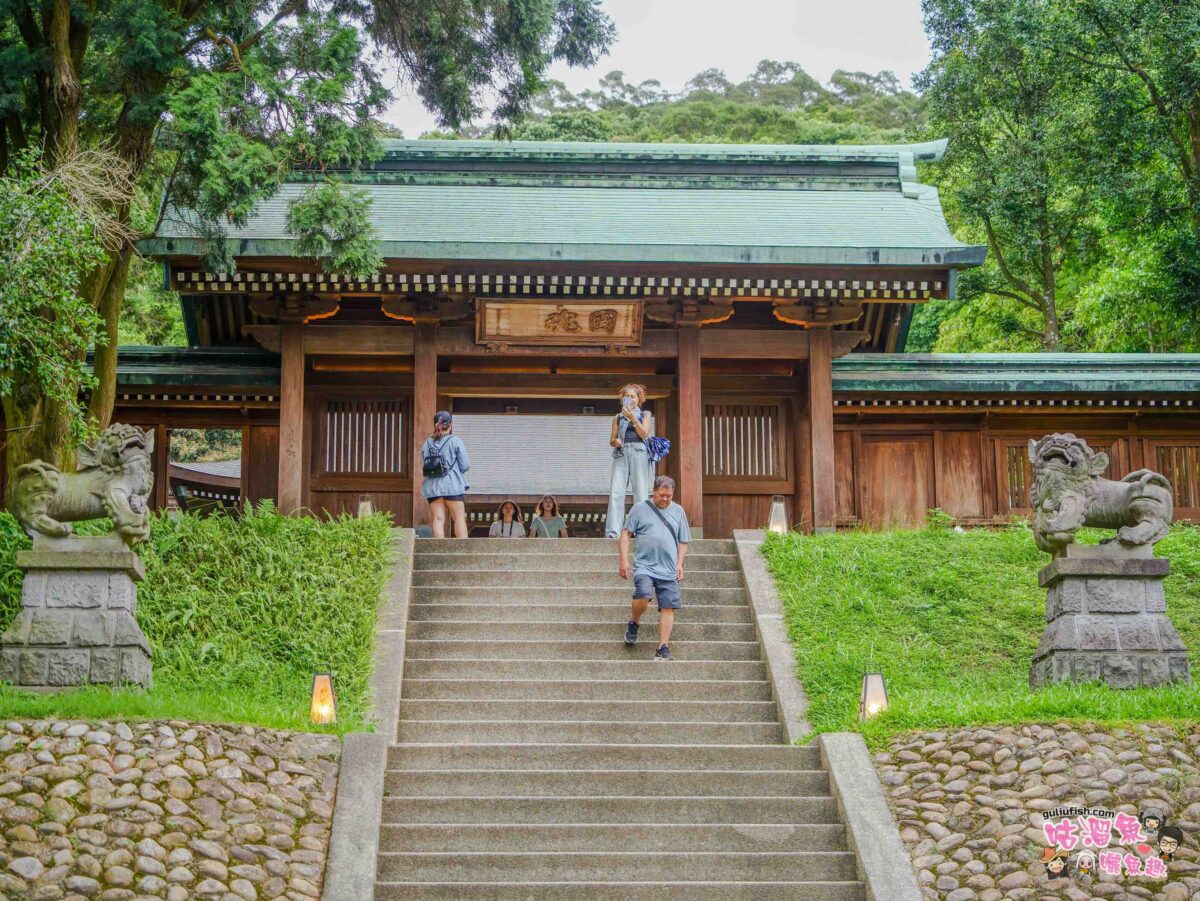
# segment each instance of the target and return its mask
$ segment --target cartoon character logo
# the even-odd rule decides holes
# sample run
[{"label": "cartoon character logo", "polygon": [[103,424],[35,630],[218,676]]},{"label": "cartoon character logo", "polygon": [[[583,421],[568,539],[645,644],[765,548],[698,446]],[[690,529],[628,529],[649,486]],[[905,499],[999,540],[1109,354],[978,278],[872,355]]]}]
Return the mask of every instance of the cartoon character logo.
[{"label": "cartoon character logo", "polygon": [[1077,872],[1080,876],[1085,876],[1089,875],[1096,865],[1096,855],[1091,851],[1082,851],[1076,858],[1074,865]]},{"label": "cartoon character logo", "polygon": [[1158,833],[1158,846],[1161,859],[1165,862],[1170,862],[1183,841],[1183,833],[1181,828],[1176,826],[1164,826]]},{"label": "cartoon character logo", "polygon": [[1068,852],[1061,848],[1049,847],[1044,849],[1041,861],[1046,867],[1047,874],[1050,879],[1057,879],[1068,875]]},{"label": "cartoon character logo", "polygon": [[1141,814],[1139,819],[1143,827],[1148,833],[1157,834],[1165,824],[1165,821],[1161,811],[1155,808],[1147,808]]}]

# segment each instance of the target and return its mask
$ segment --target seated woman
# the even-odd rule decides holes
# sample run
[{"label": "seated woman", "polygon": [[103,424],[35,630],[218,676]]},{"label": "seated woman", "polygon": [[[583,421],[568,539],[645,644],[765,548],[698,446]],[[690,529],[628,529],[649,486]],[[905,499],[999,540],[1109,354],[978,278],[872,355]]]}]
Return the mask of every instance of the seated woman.
[{"label": "seated woman", "polygon": [[529,534],[529,538],[565,538],[569,537],[564,518],[560,515],[556,499],[552,496],[548,495],[542,498],[532,519]]},{"label": "seated woman", "polygon": [[521,538],[526,536],[526,532],[522,522],[523,517],[519,507],[512,499],[506,499],[498,508],[496,520],[492,522],[489,531],[489,537],[514,538]]}]

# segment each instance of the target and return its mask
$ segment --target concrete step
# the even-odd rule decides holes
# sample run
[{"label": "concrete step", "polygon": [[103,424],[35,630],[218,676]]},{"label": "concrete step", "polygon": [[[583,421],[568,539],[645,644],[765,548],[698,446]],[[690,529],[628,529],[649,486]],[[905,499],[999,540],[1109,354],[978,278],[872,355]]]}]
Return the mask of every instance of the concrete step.
[{"label": "concrete step", "polygon": [[[616,660],[643,659],[652,660],[655,648],[652,634],[646,634],[636,647],[628,648],[622,641],[620,624],[611,627],[617,635],[608,640],[546,640],[452,639],[421,640],[413,638],[406,639],[406,659],[453,659],[491,657],[507,660]],[[757,641],[703,641],[691,640],[676,642],[673,638],[671,646],[672,654],[679,660],[761,660],[762,649]],[[673,663],[656,662],[655,666],[669,666]]]},{"label": "concrete step", "polygon": [[678,659],[670,663],[670,671],[659,672],[663,665],[645,657],[603,660],[559,659],[508,659],[492,658],[416,659],[410,655],[405,659],[404,680],[435,678],[498,680],[520,679],[557,680],[630,680],[663,681],[675,684],[690,680],[761,681],[766,679],[766,665],[760,661],[699,661]]},{"label": "concrete step", "polygon": [[839,823],[836,801],[830,797],[599,797],[546,798],[540,797],[490,797],[486,798],[385,796],[383,800],[383,824],[447,824],[456,823],[501,824],[517,823],[530,824],[672,824],[679,823],[702,824],[741,823],[772,824],[812,823]]},{"label": "concrete step", "polygon": [[[624,583],[619,587],[602,587],[582,589],[562,589],[550,587],[513,587],[503,584],[503,573],[497,573],[494,585],[435,587],[431,586],[413,587],[411,601],[415,604],[459,604],[482,603],[490,606],[507,604],[520,605],[558,605],[577,602],[589,604],[628,604],[632,598],[632,583]],[[744,588],[715,588],[693,587],[686,581],[681,585],[682,603],[685,608],[700,605],[748,605],[748,597]]]},{"label": "concrete step", "polygon": [[780,901],[785,898],[800,901],[866,901],[865,889],[860,882],[733,882],[729,881],[680,883],[639,881],[623,883],[510,882],[456,883],[441,885],[423,883],[379,882],[375,891],[375,901]]},{"label": "concrete step", "polygon": [[579,771],[622,769],[635,773],[665,771],[710,769],[723,770],[808,770],[821,768],[820,752],[814,747],[755,745],[700,745],[597,744],[589,746],[568,744],[413,744],[392,745],[388,755],[388,769],[454,770],[495,768],[511,770],[542,770],[573,769]]},{"label": "concrete step", "polygon": [[773,702],[737,701],[684,701],[664,700],[629,702],[624,701],[540,700],[472,700],[401,700],[400,707],[400,720],[497,721],[521,722],[527,720],[585,723],[627,721],[639,723],[654,722],[675,722],[774,723],[777,719],[777,709]]},{"label": "concrete step", "polygon": [[668,687],[648,676],[644,679],[609,680],[485,679],[408,679],[403,682],[404,699],[470,699],[630,701],[635,702],[669,699],[675,701],[700,701],[709,699],[725,701],[769,701],[773,700],[770,685],[766,682],[698,680],[671,682]]},{"label": "concrete step", "polygon": [[591,797],[633,795],[640,797],[686,796],[823,796],[829,794],[828,774],[821,770],[738,771],[722,770],[631,772],[627,770],[616,770],[580,772],[574,769],[536,771],[495,769],[458,771],[399,769],[386,773],[385,795],[461,797],[499,797],[517,795],[531,797]]},{"label": "concrete step", "polygon": [[[430,570],[457,569],[461,571],[555,571],[563,569],[569,559],[570,569],[577,572],[611,572],[616,570],[619,556],[614,543],[609,553],[581,554],[573,558],[560,554],[538,554],[503,552],[497,553],[440,553],[420,552],[414,556],[414,569],[418,571]],[[741,572],[736,554],[689,553],[686,564],[688,572]]]},{"label": "concrete step", "polygon": [[[491,554],[522,554],[535,555],[558,554],[614,554],[618,543],[615,539],[585,538],[519,540],[500,538],[470,538],[466,539],[418,539],[415,544],[415,555],[419,557],[425,554],[459,554],[468,553]],[[689,555],[733,555],[737,553],[732,539],[696,539],[689,543]]]},{"label": "concrete step", "polygon": [[[545,623],[604,622],[624,622],[628,620],[630,609],[629,598],[618,604],[589,604],[586,596],[555,604],[491,604],[491,598],[480,598],[476,603],[456,604],[414,604],[409,607],[410,620],[414,622],[433,621],[458,621],[501,620],[509,622]],[[753,622],[749,605],[704,605],[702,609],[690,613],[696,619],[711,623],[725,623],[748,624]],[[651,626],[658,618],[653,604],[642,622]]]},{"label": "concrete step", "polygon": [[[555,570],[514,570],[422,569],[413,572],[413,587],[449,587],[453,586],[490,587],[501,585],[508,587],[578,588],[616,588],[631,591],[632,583],[618,575],[616,564],[606,571],[579,571],[574,569],[570,558],[563,558],[563,568]],[[699,571],[688,571],[681,585],[685,587],[708,588],[740,588],[744,585],[741,572]]]},{"label": "concrete step", "polygon": [[839,824],[795,824],[773,825],[747,824],[699,825],[674,824],[667,828],[649,824],[613,826],[597,825],[480,825],[476,824],[420,825],[398,824],[383,827],[379,844],[382,851],[436,852],[475,851],[501,852],[531,850],[565,852],[594,851],[629,851],[651,854],[686,849],[690,851],[758,852],[767,851],[847,851],[845,828]]},{"label": "concrete step", "polygon": [[396,742],[486,744],[493,743],[620,744],[683,745],[692,744],[765,745],[778,744],[783,741],[783,729],[778,722],[761,723],[727,722],[644,722],[612,721],[575,722],[526,720],[518,722],[496,721],[401,720],[398,725]]},{"label": "concrete step", "polygon": [[[409,623],[408,635],[413,640],[503,640],[554,641],[558,640],[593,641],[616,640],[622,647],[627,616],[611,621],[585,622],[553,622],[527,623],[479,618],[474,621],[414,621]],[[672,642],[727,641],[754,642],[756,638],[755,628],[748,624],[704,622],[702,612],[697,612],[695,622],[684,616],[679,616],[672,633]],[[657,624],[655,620],[642,630],[641,640],[657,639]]]},{"label": "concrete step", "polygon": [[379,856],[378,880],[439,883],[524,880],[540,881],[623,882],[649,878],[658,881],[702,882],[716,879],[734,881],[852,881],[856,876],[854,856],[847,852],[798,852],[725,853],[719,852],[664,852],[651,857],[639,852],[575,852],[571,853],[523,852],[456,852],[452,853],[386,852]]}]

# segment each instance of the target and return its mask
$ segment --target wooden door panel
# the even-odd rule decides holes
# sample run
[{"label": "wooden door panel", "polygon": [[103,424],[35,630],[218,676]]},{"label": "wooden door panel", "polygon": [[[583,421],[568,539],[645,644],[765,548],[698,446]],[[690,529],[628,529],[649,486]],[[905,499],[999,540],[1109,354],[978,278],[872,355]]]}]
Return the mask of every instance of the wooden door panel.
[{"label": "wooden door panel", "polygon": [[279,459],[279,426],[254,426],[247,427],[244,433],[242,490],[246,502],[256,504],[267,498],[274,500],[277,495]]},{"label": "wooden door panel", "polygon": [[873,528],[913,527],[923,523],[928,510],[934,506],[933,435],[887,436],[863,435],[862,439],[861,506],[864,523]]},{"label": "wooden door panel", "polygon": [[937,477],[936,486],[937,506],[954,517],[980,517],[984,514],[983,465],[982,453],[978,431],[947,431],[938,433]]}]

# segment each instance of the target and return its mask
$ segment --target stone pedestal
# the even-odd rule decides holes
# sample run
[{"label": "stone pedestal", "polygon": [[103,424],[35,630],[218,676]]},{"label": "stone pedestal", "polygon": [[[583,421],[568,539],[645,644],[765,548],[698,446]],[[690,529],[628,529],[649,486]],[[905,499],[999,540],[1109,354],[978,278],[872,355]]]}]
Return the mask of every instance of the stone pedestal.
[{"label": "stone pedestal", "polygon": [[38,536],[31,551],[18,552],[17,563],[24,571],[21,615],[0,639],[0,680],[27,687],[54,688],[92,684],[129,684],[149,688],[152,683],[152,665],[149,645],[135,618],[136,584],[145,577],[140,558],[114,536],[51,539]]},{"label": "stone pedestal", "polygon": [[1162,581],[1169,569],[1168,560],[1146,556],[1121,556],[1100,547],[1072,548],[1070,556],[1058,557],[1039,572],[1039,583],[1047,589],[1046,616],[1048,624],[1036,651],[1030,673],[1030,688],[1063,681],[1083,682],[1101,680],[1118,689],[1160,685],[1173,681],[1191,681],[1186,647],[1167,615]]}]

